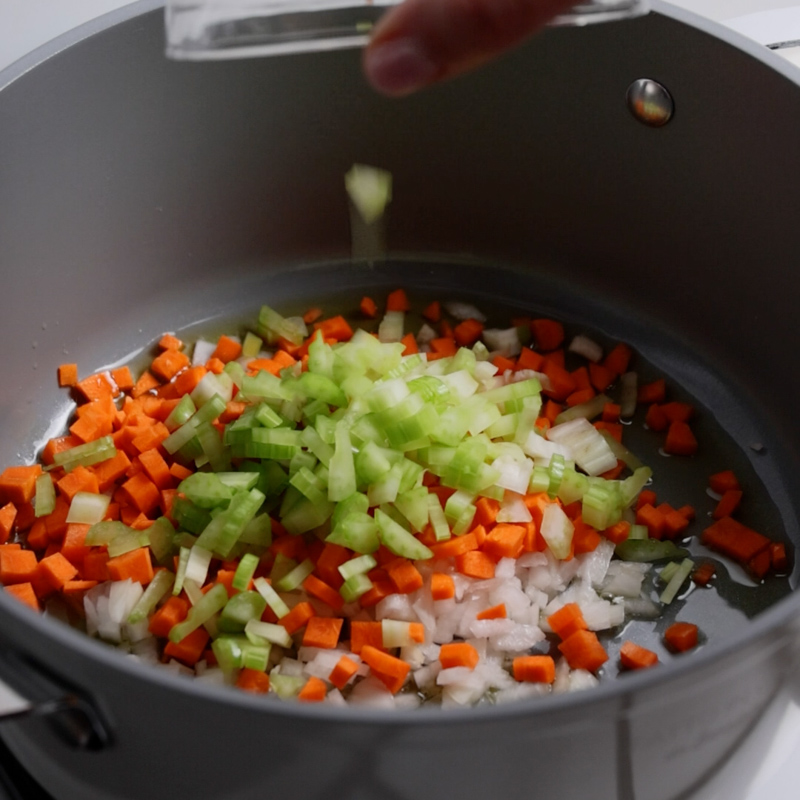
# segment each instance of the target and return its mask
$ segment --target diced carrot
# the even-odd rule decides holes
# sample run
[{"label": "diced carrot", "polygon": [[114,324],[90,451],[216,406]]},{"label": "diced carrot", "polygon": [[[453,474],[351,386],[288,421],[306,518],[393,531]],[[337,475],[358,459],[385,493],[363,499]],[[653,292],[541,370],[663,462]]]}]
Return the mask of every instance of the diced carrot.
[{"label": "diced carrot", "polygon": [[70,502],[77,492],[86,492],[96,494],[99,492],[99,482],[96,474],[83,466],[78,466],[58,481],[57,486],[60,491]]},{"label": "diced carrot", "polygon": [[44,464],[49,465],[53,464],[55,455],[70,449],[75,446],[82,444],[82,440],[70,434],[64,436],[56,437],[49,440],[41,452],[41,459]]},{"label": "diced carrot", "polygon": [[439,301],[433,301],[423,310],[422,315],[428,322],[437,323],[441,320],[441,305]]},{"label": "diced carrot", "polygon": [[84,524],[68,523],[65,535],[61,549],[61,554],[80,570],[86,556],[90,551],[90,547],[85,544],[86,535],[90,526]]},{"label": "diced carrot", "polygon": [[360,655],[364,647],[369,646],[382,650],[386,650],[383,646],[383,634],[381,622],[367,621],[357,621],[355,620],[350,622],[350,650],[355,654]]},{"label": "diced carrot", "polygon": [[0,476],[0,501],[11,502],[18,506],[31,501],[34,496],[36,479],[42,474],[42,468],[37,464],[30,466],[14,466],[6,468]]},{"label": "diced carrot", "polygon": [[594,398],[596,392],[591,388],[578,390],[567,396],[565,402],[568,407],[573,407],[588,402]]},{"label": "diced carrot", "polygon": [[652,490],[648,489],[644,489],[640,492],[635,509],[637,510],[643,506],[648,504],[655,507],[657,502],[657,494]]},{"label": "diced carrot", "polygon": [[564,348],[559,348],[561,349],[553,350],[545,355],[545,365],[550,364],[566,369],[566,357]]},{"label": "diced carrot", "polygon": [[177,643],[168,640],[163,652],[166,658],[174,658],[188,666],[193,666],[199,661],[202,656],[210,637],[205,628],[201,626],[190,633]]},{"label": "diced carrot", "polygon": [[667,646],[672,650],[676,652],[683,652],[695,648],[698,642],[698,628],[696,624],[685,622],[677,622],[669,626],[664,633],[664,640]]},{"label": "diced carrot", "polygon": [[97,464],[91,468],[97,478],[99,487],[98,491],[105,492],[124,475],[131,464],[130,458],[123,450],[117,450],[116,454],[111,458]]},{"label": "diced carrot", "polygon": [[123,366],[110,371],[111,377],[119,390],[125,392],[131,390],[135,384],[129,366]]},{"label": "diced carrot", "polygon": [[47,527],[43,518],[35,520],[26,537],[27,545],[34,550],[42,550],[46,548],[50,542],[50,539],[47,532]]},{"label": "diced carrot", "polygon": [[150,555],[150,549],[146,546],[128,552],[109,560],[106,566],[111,579],[117,581],[125,580],[129,578],[134,582],[138,582],[143,586],[147,585],[153,578],[154,572]]},{"label": "diced carrot", "polygon": [[687,403],[673,401],[659,406],[669,422],[688,422],[694,414],[694,407]]},{"label": "diced carrot", "polygon": [[456,556],[455,562],[456,570],[469,577],[480,579],[489,579],[494,577],[495,571],[495,565],[491,558],[485,553],[479,550],[472,550]]},{"label": "diced carrot", "polygon": [[560,643],[558,647],[572,669],[584,669],[591,672],[597,671],[608,659],[608,655],[594,632],[586,630],[579,630]]},{"label": "diced carrot", "polygon": [[[591,382],[589,376],[588,370],[585,366],[581,366],[570,373],[575,383],[576,391],[591,390],[592,388]],[[591,395],[594,396],[594,391]]]},{"label": "diced carrot", "polygon": [[648,534],[650,538],[662,540],[666,526],[664,515],[651,505],[647,503],[636,509],[636,523],[640,525],[645,525],[648,529]]},{"label": "diced carrot", "polygon": [[316,614],[313,607],[308,601],[302,601],[295,606],[290,612],[278,621],[287,631],[291,636],[305,626]]},{"label": "diced carrot", "polygon": [[87,401],[101,400],[113,398],[116,394],[115,389],[107,377],[101,373],[97,373],[77,382],[75,386],[83,395]]},{"label": "diced carrot", "polygon": [[339,660],[329,675],[328,679],[337,689],[342,690],[356,673],[358,670],[358,665],[350,658],[343,655]]},{"label": "diced carrot", "polygon": [[423,586],[423,577],[412,561],[405,559],[398,559],[385,566],[389,577],[395,585],[399,594],[410,594]]},{"label": "diced carrot", "polygon": [[105,549],[100,549],[94,548],[84,557],[82,573],[85,579],[92,579],[101,582],[109,580],[109,575],[107,565],[109,560],[109,555]]},{"label": "diced carrot", "polygon": [[156,486],[159,489],[171,488],[173,485],[173,477],[166,462],[157,449],[149,449],[139,454],[139,459],[145,473]]},{"label": "diced carrot", "polygon": [[132,390],[131,391],[131,396],[135,398],[139,397],[155,389],[159,386],[159,382],[155,376],[150,372],[145,370],[136,381]]},{"label": "diced carrot", "polygon": [[243,668],[239,673],[235,684],[237,688],[256,694],[265,694],[269,691],[270,685],[270,680],[269,675],[265,672],[260,670],[249,668]]},{"label": "diced carrot", "polygon": [[207,373],[206,367],[199,365],[197,366],[188,368],[177,375],[174,381],[174,387],[178,395],[190,394],[195,389],[197,385]]},{"label": "diced carrot", "polygon": [[731,516],[737,509],[741,501],[743,494],[742,490],[733,489],[729,489],[725,491],[716,507],[712,513],[713,519],[720,519],[726,516]]},{"label": "diced carrot", "polygon": [[614,381],[617,374],[612,370],[606,366],[600,363],[593,362],[589,364],[589,373],[592,386],[599,392],[604,392]]},{"label": "diced carrot", "polygon": [[377,315],[377,306],[374,300],[370,297],[364,296],[361,301],[359,307],[360,313],[365,317],[369,319],[374,319]]},{"label": "diced carrot", "polygon": [[65,597],[69,597],[78,598],[82,603],[82,598],[85,592],[93,588],[98,585],[98,582],[94,580],[70,580],[65,583],[61,589],[62,593]]},{"label": "diced carrot", "polygon": [[659,659],[656,653],[629,640],[623,643],[620,649],[620,662],[623,667],[627,669],[634,670],[642,669],[651,667],[657,664]]},{"label": "diced carrot", "polygon": [[621,408],[619,404],[609,402],[604,405],[602,413],[602,420],[606,422],[618,422],[620,417]]},{"label": "diced carrot", "polygon": [[455,667],[466,667],[472,670],[476,667],[480,659],[478,652],[473,645],[466,642],[453,642],[440,645],[439,660],[443,669]]},{"label": "diced carrot", "polygon": [[488,533],[482,547],[483,552],[496,562],[503,558],[517,558],[522,554],[526,530],[523,526],[505,523],[494,525],[492,530]]},{"label": "diced carrot", "polygon": [[372,582],[372,587],[358,598],[359,605],[363,608],[373,607],[384,598],[396,593],[396,589],[394,583],[387,578],[371,578]]},{"label": "diced carrot", "polygon": [[0,544],[7,542],[13,530],[14,524],[17,517],[17,507],[11,502],[7,502],[0,510]]},{"label": "diced carrot", "polygon": [[211,357],[206,361],[205,365],[209,372],[211,372],[216,375],[220,374],[224,371],[225,365],[223,361],[215,357]]},{"label": "diced carrot", "polygon": [[321,330],[325,340],[332,340],[336,342],[342,342],[349,341],[353,335],[353,330],[343,316],[340,315],[314,324],[315,330]]},{"label": "diced carrot", "polygon": [[770,570],[771,564],[770,552],[768,548],[757,554],[747,562],[745,566],[749,570],[751,574],[759,580],[763,579]]},{"label": "diced carrot", "polygon": [[135,475],[125,482],[120,489],[134,507],[140,512],[146,514],[150,513],[158,505],[160,498],[160,493],[156,486],[143,472]]},{"label": "diced carrot", "polygon": [[602,364],[617,375],[621,375],[627,371],[632,354],[631,348],[627,345],[623,343],[618,343],[606,356]]},{"label": "diced carrot", "polygon": [[471,551],[477,551],[478,545],[475,535],[471,532],[461,536],[455,537],[440,543],[430,546],[435,558],[445,559],[451,557],[460,557]]},{"label": "diced carrot", "polygon": [[454,356],[457,351],[457,346],[455,340],[450,337],[442,337],[431,340],[430,344],[432,352],[429,356],[429,361],[431,356],[445,357]]},{"label": "diced carrot", "polygon": [[173,477],[179,481],[183,481],[192,474],[192,470],[191,470],[186,467],[175,462],[170,467],[170,473]]},{"label": "diced carrot", "polygon": [[303,635],[303,646],[330,649],[334,649],[338,643],[344,620],[340,618],[324,617],[315,616],[308,620],[305,631]]},{"label": "diced carrot", "polygon": [[404,346],[404,349],[402,353],[403,356],[413,355],[419,352],[419,347],[413,333],[407,333],[402,337],[401,342]]},{"label": "diced carrot", "polygon": [[732,470],[726,470],[721,472],[714,474],[709,477],[709,487],[716,493],[721,495],[730,490],[740,490],[741,486],[736,476]]},{"label": "diced carrot", "polygon": [[570,373],[562,367],[547,358],[544,367],[544,374],[548,377],[550,384],[550,388],[542,391],[545,395],[560,402],[564,400],[575,391],[575,382]]},{"label": "diced carrot", "polygon": [[57,591],[68,581],[73,579],[78,573],[77,568],[64,557],[59,551],[42,559],[39,563],[39,574],[45,582],[49,585],[51,589]]},{"label": "diced carrot", "polygon": [[153,360],[150,366],[150,371],[152,374],[166,382],[170,380],[182,370],[190,366],[191,362],[188,356],[183,352],[176,350],[165,350]]},{"label": "diced carrot", "polygon": [[499,501],[486,497],[479,497],[475,502],[476,513],[473,521],[475,525],[481,525],[485,527],[491,526],[495,521],[500,508]]},{"label": "diced carrot", "polygon": [[705,561],[695,568],[692,574],[692,580],[699,586],[706,586],[714,576],[716,569],[715,565],[709,561]]},{"label": "diced carrot", "polygon": [[411,666],[406,662],[370,645],[364,645],[361,652],[361,656],[364,662],[368,664],[373,674],[395,695],[404,685]]},{"label": "diced carrot", "polygon": [[492,359],[492,363],[497,369],[499,374],[503,374],[508,371],[513,371],[515,368],[515,362],[511,359],[498,353]]},{"label": "diced carrot", "polygon": [[575,555],[592,552],[600,545],[602,538],[600,534],[596,529],[584,522],[582,516],[578,515],[573,521],[574,528],[573,533],[572,544]]},{"label": "diced carrot", "polygon": [[450,575],[443,573],[433,573],[431,577],[431,592],[433,600],[441,600],[453,598],[455,594],[455,588],[453,580]]},{"label": "diced carrot", "polygon": [[31,582],[38,569],[38,562],[35,553],[29,550],[5,548],[0,549],[0,583],[6,585]]},{"label": "diced carrot", "polygon": [[772,570],[778,573],[785,573],[788,569],[788,559],[785,545],[780,542],[772,542],[769,547]]},{"label": "diced carrot", "polygon": [[638,402],[641,404],[663,403],[666,395],[666,383],[664,379],[659,379],[650,383],[640,386],[638,390]]},{"label": "diced carrot", "polygon": [[747,527],[730,517],[723,517],[704,530],[701,539],[703,544],[724,554],[744,564],[748,562],[755,556],[769,547],[770,540],[761,534]]},{"label": "diced carrot", "polygon": [[401,311],[406,312],[410,310],[410,304],[404,289],[398,289],[389,293],[387,297],[386,310],[389,311]]},{"label": "diced carrot", "polygon": [[515,367],[518,370],[532,370],[537,372],[541,372],[544,361],[544,357],[530,348],[523,346],[522,348]]},{"label": "diced carrot", "polygon": [[337,590],[320,579],[316,575],[311,574],[303,581],[303,587],[308,594],[322,601],[335,610],[340,610],[344,604],[344,600]]},{"label": "diced carrot", "polygon": [[40,611],[41,607],[39,601],[32,585],[30,582],[4,586],[4,589],[9,595],[36,611]]},{"label": "diced carrot", "polygon": [[156,611],[152,614],[148,625],[148,629],[152,634],[163,638],[167,638],[172,628],[177,624],[185,620],[191,606],[188,600],[181,596],[170,596],[166,602]]},{"label": "diced carrot", "polygon": [[620,520],[620,521],[601,532],[603,536],[614,544],[618,544],[627,540],[630,533],[630,523],[625,520]]},{"label": "diced carrot", "polygon": [[61,387],[71,387],[76,385],[78,380],[78,373],[77,364],[71,363],[60,364],[57,371],[58,377],[58,385]]},{"label": "diced carrot", "polygon": [[453,336],[460,347],[470,347],[478,341],[484,329],[484,325],[478,320],[470,318],[462,321],[454,327]]},{"label": "diced carrot", "polygon": [[658,432],[665,430],[669,424],[669,421],[661,406],[655,403],[650,405],[645,416],[645,423],[649,429]]},{"label": "diced carrot", "polygon": [[676,510],[671,510],[664,515],[665,528],[664,529],[664,538],[673,539],[684,532],[688,528],[690,520],[683,514]]},{"label": "diced carrot", "polygon": [[225,364],[238,358],[242,352],[242,347],[241,343],[225,335],[221,335],[218,340],[215,349],[212,353],[212,358],[217,358]]},{"label": "diced carrot", "polygon": [[553,683],[555,680],[555,663],[553,657],[546,655],[530,655],[528,656],[520,656],[513,659],[512,664],[513,673],[515,680],[522,682],[545,683]]},{"label": "diced carrot", "polygon": [[554,633],[562,639],[566,639],[574,633],[580,630],[588,630],[588,626],[584,618],[579,605],[574,602],[566,604],[547,618],[547,621]]},{"label": "diced carrot", "polygon": [[172,334],[166,332],[159,341],[158,345],[161,350],[181,350],[184,346],[182,341]]},{"label": "diced carrot", "polygon": [[698,444],[696,439],[688,424],[684,422],[677,421],[671,423],[668,430],[664,445],[664,451],[672,455],[691,456],[697,451]]},{"label": "diced carrot", "polygon": [[493,606],[482,611],[476,615],[476,619],[481,620],[486,620],[503,618],[507,618],[507,610],[504,603],[500,603],[500,604]]},{"label": "diced carrot", "polygon": [[564,342],[564,332],[563,325],[559,322],[548,319],[533,319],[530,324],[532,334],[538,350],[549,351],[557,349]]}]

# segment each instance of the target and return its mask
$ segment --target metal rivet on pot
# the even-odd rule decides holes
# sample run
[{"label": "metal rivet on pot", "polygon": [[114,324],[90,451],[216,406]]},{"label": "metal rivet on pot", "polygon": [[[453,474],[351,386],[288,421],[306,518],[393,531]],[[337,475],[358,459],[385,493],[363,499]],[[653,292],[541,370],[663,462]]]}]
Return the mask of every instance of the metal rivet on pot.
[{"label": "metal rivet on pot", "polygon": [[634,117],[644,124],[653,127],[661,127],[671,120],[674,112],[674,101],[668,90],[661,84],[651,79],[640,79],[633,82],[628,88],[626,95],[627,104]]}]

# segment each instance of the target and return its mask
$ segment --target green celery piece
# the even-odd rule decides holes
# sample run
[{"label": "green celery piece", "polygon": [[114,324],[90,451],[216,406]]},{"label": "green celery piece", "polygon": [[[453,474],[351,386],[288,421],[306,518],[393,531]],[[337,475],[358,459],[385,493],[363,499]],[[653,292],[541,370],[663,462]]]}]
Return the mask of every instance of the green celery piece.
[{"label": "green celery piece", "polygon": [[244,367],[237,361],[231,361],[225,364],[224,371],[231,379],[235,386],[241,386],[244,377],[246,373]]},{"label": "green celery piece", "polygon": [[457,536],[463,535],[471,529],[473,520],[476,513],[476,508],[473,506],[468,506],[462,511],[452,528],[452,533]]},{"label": "green celery piece", "polygon": [[296,696],[301,690],[306,682],[306,677],[297,676],[281,675],[278,671],[278,667],[275,667],[270,673],[270,688],[282,699],[287,700]]},{"label": "green celery piece", "polygon": [[332,531],[326,538],[327,542],[338,544],[363,554],[368,554],[377,551],[380,545],[377,525],[374,519],[367,513],[356,511],[352,511],[335,523]]},{"label": "green celery piece", "polygon": [[303,582],[314,570],[314,564],[310,559],[306,559],[285,575],[274,582],[275,589],[282,592],[287,592],[292,591],[300,587]]},{"label": "green celery piece", "polygon": [[510,437],[514,436],[518,428],[519,422],[519,414],[514,413],[503,415],[494,423],[486,429],[486,433],[490,438],[494,439]]},{"label": "green celery piece", "polygon": [[191,548],[186,546],[181,546],[179,550],[179,555],[175,578],[173,586],[172,593],[175,596],[179,595],[183,589],[186,576],[186,572],[191,554]]},{"label": "green celery piece", "polygon": [[288,532],[295,535],[307,532],[322,525],[330,517],[334,510],[335,504],[327,501],[316,505],[306,498],[301,498],[282,518],[282,523]]},{"label": "green celery piece", "polygon": [[641,562],[650,562],[671,559],[684,558],[689,555],[688,551],[675,545],[672,541],[666,540],[644,539],[633,539],[629,538],[615,546],[615,553],[622,561]]},{"label": "green celery piece", "polygon": [[403,493],[421,485],[425,470],[425,467],[408,457],[398,460],[402,470],[402,476],[399,489],[399,492]]},{"label": "green celery piece", "polygon": [[266,548],[270,546],[272,542],[272,522],[268,513],[262,513],[255,516],[245,527],[238,540],[242,544],[252,545],[261,548]]},{"label": "green celery piece", "polygon": [[55,490],[52,478],[49,473],[45,472],[37,477],[35,484],[34,509],[36,518],[41,517],[51,513],[55,509],[56,501],[56,497]]},{"label": "green celery piece", "polygon": [[329,462],[330,472],[328,483],[328,501],[335,502],[345,500],[357,490],[355,464],[349,428],[344,421],[339,421],[335,427],[334,454]]},{"label": "green celery piece", "polygon": [[257,486],[261,474],[257,471],[250,472],[240,469],[240,471],[234,472],[216,472],[217,477],[225,486],[235,490],[247,491]]},{"label": "green celery piece", "polygon": [[215,516],[198,537],[198,544],[222,558],[227,558],[246,526],[255,516],[265,499],[265,495],[256,489],[252,489],[248,492],[241,492],[234,494],[228,507]]},{"label": "green celery piece", "polygon": [[308,371],[315,374],[321,375],[330,379],[334,379],[334,352],[330,345],[324,342],[323,332],[318,330],[308,347]]},{"label": "green celery piece", "polygon": [[355,460],[356,475],[360,483],[372,483],[384,476],[392,468],[392,463],[387,456],[387,449],[381,447],[372,441],[368,441],[360,450]]},{"label": "green celery piece", "polygon": [[339,591],[346,603],[350,603],[354,602],[364,594],[373,588],[373,584],[369,577],[364,573],[358,573],[347,578],[340,588]]},{"label": "green celery piece", "polygon": [[[259,620],[249,620],[245,626],[245,634],[251,643],[258,645],[263,645],[267,643],[276,644],[287,649],[293,647],[293,640],[284,627],[278,624],[263,622]],[[288,606],[285,613],[289,613]]]},{"label": "green celery piece", "polygon": [[304,338],[304,333],[295,325],[265,304],[260,311],[257,324],[257,334],[272,344],[283,337],[295,345],[302,345]]},{"label": "green celery piece", "polygon": [[634,470],[633,474],[621,481],[620,486],[623,507],[628,507],[633,504],[641,491],[645,487],[652,477],[652,470],[648,467],[641,467]]},{"label": "green celery piece", "polygon": [[297,562],[280,552],[276,556],[269,576],[272,586],[276,586],[277,582],[287,575],[298,566]]},{"label": "green celery piece", "polygon": [[[263,577],[255,578],[254,584],[255,588],[262,596],[266,600],[267,604],[279,619],[284,617],[291,611],[283,600],[272,587],[270,583]],[[271,639],[269,640],[279,644],[281,643]]]},{"label": "green celery piece", "polygon": [[178,492],[184,494],[195,506],[205,509],[228,506],[233,496],[233,491],[230,486],[225,484],[217,474],[206,472],[196,472],[184,479],[178,486]]},{"label": "green celery piece", "polygon": [[448,498],[445,504],[444,510],[446,519],[452,527],[464,512],[471,508],[473,516],[475,512],[474,503],[475,496],[462,490],[458,490]]},{"label": "green celery piece", "polygon": [[304,466],[295,473],[290,480],[290,484],[296,488],[301,494],[314,504],[318,504],[325,503],[328,497],[327,487],[311,470]]},{"label": "green celery piece", "polygon": [[111,436],[109,435],[87,443],[73,447],[55,454],[53,460],[54,465],[63,467],[69,473],[78,466],[90,466],[104,461],[114,457],[117,451]]},{"label": "green celery piece", "polygon": [[359,492],[355,492],[337,504],[331,519],[331,524],[335,527],[339,521],[351,513],[356,512],[366,514],[370,506],[368,498],[365,494]]},{"label": "green celery piece", "polygon": [[188,499],[175,496],[172,507],[172,516],[180,527],[191,533],[199,534],[211,523],[211,517],[208,511],[197,506]]},{"label": "green celery piece", "polygon": [[217,583],[199,599],[198,603],[190,609],[186,619],[172,628],[169,635],[169,639],[176,644],[213,617],[218,612],[224,608],[228,601],[227,588],[222,584]]},{"label": "green celery piece", "polygon": [[305,371],[297,381],[297,391],[307,398],[322,400],[330,405],[341,407],[347,406],[347,399],[344,393],[332,379],[322,375]]},{"label": "green celery piece", "polygon": [[120,521],[101,521],[91,526],[88,530],[85,539],[86,546],[101,546],[110,544],[118,536],[129,534],[134,530]]},{"label": "green celery piece", "polygon": [[382,503],[379,507],[381,511],[388,516],[407,531],[412,532],[412,527],[410,523],[406,518],[393,503]]},{"label": "green celery piece", "polygon": [[232,582],[232,587],[242,592],[247,590],[259,563],[258,557],[252,554],[244,554],[240,560],[233,577]]},{"label": "green celery piece", "polygon": [[435,405],[440,405],[446,402],[450,397],[450,390],[447,385],[440,379],[434,376],[428,375],[423,375],[408,382],[408,386],[409,390],[420,395],[424,399],[426,403],[431,403]]},{"label": "green celery piece", "polygon": [[334,454],[334,450],[330,445],[323,441],[317,430],[313,426],[309,425],[301,431],[301,443],[322,463],[328,467]]},{"label": "green celery piece", "polygon": [[[192,391],[190,395],[194,403],[199,409],[216,399],[224,404],[231,399],[233,384],[231,377],[225,372],[218,374],[208,372]],[[222,412],[217,410],[213,417],[208,417],[208,421],[217,417]]]},{"label": "green celery piece", "polygon": [[247,622],[252,619],[260,619],[267,605],[266,600],[256,591],[249,591],[245,590],[234,595],[228,600],[219,617],[218,624],[221,633],[243,633]]},{"label": "green celery piece", "polygon": [[275,400],[285,401],[291,398],[280,378],[262,370],[254,376],[245,375],[242,382],[241,394],[244,399],[252,401]]},{"label": "green celery piece", "polygon": [[171,566],[174,553],[176,549],[174,540],[175,536],[175,530],[171,522],[165,517],[158,517],[147,530],[149,536],[150,548],[157,563],[162,566]]},{"label": "green celery piece", "polygon": [[378,527],[378,534],[381,541],[390,551],[396,555],[414,560],[431,558],[433,553],[430,549],[379,509],[375,513],[375,521]]},{"label": "green celery piece", "polygon": [[548,468],[550,479],[548,490],[548,494],[553,498],[557,496],[564,474],[566,467],[566,462],[563,455],[556,453],[551,458],[550,463]]},{"label": "green celery piece", "polygon": [[425,486],[417,486],[406,491],[399,493],[395,501],[395,506],[411,524],[412,529],[416,532],[422,532],[429,520],[428,500],[429,492]]},{"label": "green celery piece", "polygon": [[288,476],[286,472],[280,464],[273,460],[264,460],[266,461],[252,462],[248,461],[244,462],[239,466],[243,469],[257,471],[259,474],[259,478],[254,488],[256,488],[269,498],[282,494],[288,484]]},{"label": "green celery piece", "polygon": [[250,331],[248,330],[242,343],[242,356],[249,358],[256,358],[260,353],[263,343],[263,339]]},{"label": "green celery piece", "polygon": [[451,531],[446,519],[444,511],[436,494],[429,493],[427,501],[429,518],[437,541],[444,541],[451,538]]},{"label": "green celery piece", "polygon": [[514,383],[506,384],[502,386],[488,391],[481,395],[488,402],[496,404],[505,403],[511,400],[517,400],[526,397],[539,395],[541,391],[541,383],[535,378],[528,379]]},{"label": "green celery piece", "polygon": [[361,574],[365,574],[377,566],[377,561],[371,554],[365,554],[346,561],[337,568],[343,579],[346,580],[354,575]]},{"label": "green celery piece", "polygon": [[599,530],[603,530],[619,521],[621,517],[621,498],[619,490],[611,481],[605,481],[601,479],[597,482],[590,482],[590,486],[582,499],[582,518],[589,525]]},{"label": "green celery piece", "polygon": [[666,586],[659,598],[660,602],[666,605],[670,604],[674,599],[683,584],[688,578],[694,567],[694,562],[690,559],[686,558],[680,564]]},{"label": "green celery piece", "polygon": [[187,422],[197,410],[195,405],[190,396],[187,394],[182,396],[180,400],[167,417],[164,424],[170,432],[173,432]]},{"label": "green celery piece", "polygon": [[577,472],[572,468],[565,468],[557,492],[557,497],[566,505],[581,499],[589,487],[589,479],[584,475]]},{"label": "green celery piece", "polygon": [[147,547],[150,545],[149,530],[141,530],[132,530],[117,536],[108,544],[108,551],[109,557],[114,558],[142,547]]},{"label": "green celery piece", "polygon": [[550,473],[547,467],[539,466],[535,466],[532,473],[528,489],[530,493],[548,492],[550,485]]},{"label": "green celery piece", "polygon": [[318,464],[318,459],[310,452],[306,450],[300,450],[291,458],[289,465],[289,474],[291,479],[300,469],[304,467],[313,472]]},{"label": "green celery piece", "polygon": [[370,506],[375,506],[384,503],[393,503],[398,494],[403,475],[403,470],[402,465],[398,462],[384,475],[368,487],[367,495],[369,500]]},{"label": "green celery piece", "polygon": [[131,611],[127,619],[128,624],[135,625],[147,619],[160,601],[171,592],[176,576],[168,570],[158,570]]},{"label": "green celery piece", "polygon": [[331,411],[329,406],[321,400],[313,400],[305,404],[302,410],[302,416],[308,425],[316,425],[316,421],[319,416],[330,416]]},{"label": "green celery piece", "polygon": [[269,643],[262,645],[255,645],[243,633],[231,634],[226,633],[217,637],[212,644],[212,649],[219,665],[223,672],[230,674],[236,669],[245,668],[255,669],[259,671],[265,671],[268,663],[271,647]]},{"label": "green celery piece", "polygon": [[[395,378],[376,383],[366,399],[370,411],[379,415],[396,407],[410,396],[410,391],[408,386],[402,378]],[[415,410],[422,406],[416,401]],[[422,400],[418,396],[417,401]],[[406,415],[413,413],[409,411]]]},{"label": "green celery piece", "polygon": [[264,402],[259,404],[255,409],[254,419],[260,426],[268,428],[276,428],[285,425],[285,421],[268,403]]},{"label": "green celery piece", "polygon": [[476,357],[476,361],[488,361],[490,357],[490,352],[486,346],[483,342],[479,340],[473,346],[472,350]]},{"label": "green celery piece", "polygon": [[664,584],[668,584],[670,580],[678,570],[680,567],[680,563],[676,561],[671,561],[664,566],[658,576],[658,580]]},{"label": "green celery piece", "polygon": [[301,448],[300,431],[284,428],[269,429],[262,427],[250,429],[247,441],[231,443],[231,453],[232,457],[280,460],[290,460]]},{"label": "green celery piece", "polygon": [[477,363],[477,359],[475,353],[468,348],[462,347],[459,348],[448,369],[448,373],[453,373],[463,370],[467,371],[470,375],[474,375],[475,368]]}]

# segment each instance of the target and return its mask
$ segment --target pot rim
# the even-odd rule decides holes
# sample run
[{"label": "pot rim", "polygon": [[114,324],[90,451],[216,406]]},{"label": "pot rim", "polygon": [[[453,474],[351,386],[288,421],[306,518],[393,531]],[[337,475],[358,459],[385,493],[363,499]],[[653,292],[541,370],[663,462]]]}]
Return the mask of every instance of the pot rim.
[{"label": "pot rim", "polygon": [[[547,715],[576,708],[613,703],[624,706],[627,698],[635,693],[653,688],[671,679],[690,678],[691,674],[733,658],[748,642],[774,635],[775,646],[781,646],[789,635],[800,610],[800,591],[796,591],[745,623],[740,631],[723,641],[708,644],[687,658],[676,659],[653,670],[647,670],[603,683],[588,692],[574,692],[524,699],[497,706],[482,706],[444,712],[438,708],[390,711],[365,707],[334,707],[267,701],[247,693],[187,679],[168,670],[139,664],[114,648],[66,625],[51,621],[25,608],[15,600],[0,593],[0,632],[5,626],[1,624],[10,617],[14,627],[28,629],[28,641],[33,636],[98,661],[108,668],[121,671],[129,677],[195,696],[199,699],[245,708],[255,712],[340,723],[394,726],[407,724],[446,725],[466,720],[489,723],[526,716]],[[164,7],[163,0],[137,0],[63,34],[28,54],[0,72],[0,92],[35,67],[84,40],[124,22]],[[767,48],[724,26],[661,0],[653,0],[653,10],[657,13],[700,30],[742,51],[800,87],[800,71]]]}]

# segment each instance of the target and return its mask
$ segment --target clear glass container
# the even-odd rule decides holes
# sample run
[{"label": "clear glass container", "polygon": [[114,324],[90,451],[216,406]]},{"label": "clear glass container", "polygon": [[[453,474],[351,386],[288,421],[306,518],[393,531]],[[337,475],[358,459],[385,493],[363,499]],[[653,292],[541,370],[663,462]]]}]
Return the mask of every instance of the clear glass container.
[{"label": "clear glass container", "polygon": [[[373,26],[388,7],[399,4],[402,0],[166,0],[167,55],[175,59],[198,60],[228,59],[355,47],[365,44]],[[552,21],[552,25],[584,25],[641,16],[649,10],[648,0],[592,0],[581,4]]]}]

